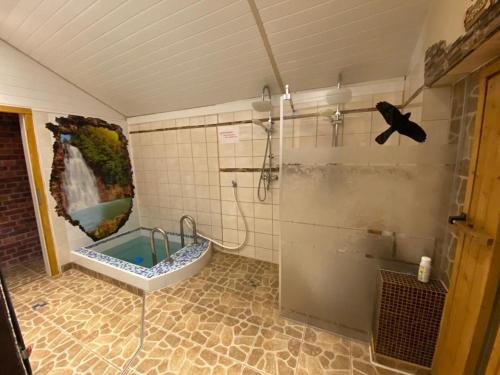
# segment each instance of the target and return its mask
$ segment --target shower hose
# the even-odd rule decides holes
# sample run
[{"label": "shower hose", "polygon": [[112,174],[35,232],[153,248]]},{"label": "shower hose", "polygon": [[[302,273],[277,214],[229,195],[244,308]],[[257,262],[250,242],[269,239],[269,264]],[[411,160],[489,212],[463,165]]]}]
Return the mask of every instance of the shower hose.
[{"label": "shower hose", "polygon": [[[240,214],[244,223],[245,230],[244,235],[244,239],[239,245],[235,246],[229,246],[222,244],[222,243],[199,232],[197,232],[197,235],[202,238],[209,241],[225,250],[234,251],[241,249],[247,243],[248,237],[248,225],[240,204],[237,193],[237,183],[233,179],[232,183],[233,189],[233,194],[234,198],[238,211]],[[189,222],[186,224],[192,229]]]}]

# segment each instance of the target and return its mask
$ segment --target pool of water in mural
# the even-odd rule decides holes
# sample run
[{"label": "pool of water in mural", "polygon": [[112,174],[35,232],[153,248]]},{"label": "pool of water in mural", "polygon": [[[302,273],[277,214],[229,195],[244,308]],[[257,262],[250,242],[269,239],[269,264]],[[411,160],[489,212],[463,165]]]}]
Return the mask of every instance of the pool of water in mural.
[{"label": "pool of water in mural", "polygon": [[[104,251],[102,253],[122,260],[148,268],[153,266],[151,249],[149,236],[140,236],[131,240]],[[164,243],[163,239],[157,238],[155,239],[158,263],[165,258]],[[169,240],[169,250],[171,255],[178,251],[181,247],[180,243]]]},{"label": "pool of water in mural", "polygon": [[124,198],[98,204],[98,205],[73,212],[70,215],[73,220],[78,220],[87,233],[93,231],[104,221],[113,219],[118,215],[127,212],[131,205],[131,198]]}]

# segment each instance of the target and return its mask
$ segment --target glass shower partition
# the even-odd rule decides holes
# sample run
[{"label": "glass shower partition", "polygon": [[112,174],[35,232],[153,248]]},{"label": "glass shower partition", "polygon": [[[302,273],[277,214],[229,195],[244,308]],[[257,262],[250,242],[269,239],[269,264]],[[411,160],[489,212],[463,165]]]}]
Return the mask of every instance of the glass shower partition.
[{"label": "glass shower partition", "polygon": [[335,129],[329,117],[321,115],[327,107],[324,97],[294,98],[295,113],[284,100],[280,113],[280,307],[283,315],[340,333],[347,336],[365,340],[369,339],[375,302],[377,273],[380,268],[403,272],[416,273],[418,261],[423,254],[438,259],[446,221],[455,152],[455,147],[446,143],[434,142],[418,144],[394,134],[388,143],[382,146],[374,142],[375,136],[387,128],[380,115],[374,109],[374,100],[381,97],[365,93],[361,96],[354,96],[352,102],[343,108],[344,121],[338,128],[338,139],[335,143]]}]

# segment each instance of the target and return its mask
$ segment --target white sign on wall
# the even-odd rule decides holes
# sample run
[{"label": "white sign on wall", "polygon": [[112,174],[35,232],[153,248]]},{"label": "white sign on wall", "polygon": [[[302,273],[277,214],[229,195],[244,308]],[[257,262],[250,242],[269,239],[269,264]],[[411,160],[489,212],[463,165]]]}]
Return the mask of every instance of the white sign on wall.
[{"label": "white sign on wall", "polygon": [[235,126],[226,126],[222,127],[218,128],[219,141],[221,144],[225,144],[238,143],[239,141],[239,128]]}]

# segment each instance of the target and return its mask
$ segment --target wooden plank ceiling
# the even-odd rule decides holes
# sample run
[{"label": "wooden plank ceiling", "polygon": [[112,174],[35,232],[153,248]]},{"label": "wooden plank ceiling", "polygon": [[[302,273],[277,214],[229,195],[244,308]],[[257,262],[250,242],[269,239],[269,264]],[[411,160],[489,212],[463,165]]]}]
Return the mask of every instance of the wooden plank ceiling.
[{"label": "wooden plank ceiling", "polygon": [[[210,105],[258,96],[264,84],[269,84],[274,94],[280,91],[248,0],[54,0],[1,0],[0,19],[0,38],[127,116],[133,116]],[[338,73],[342,71],[346,81],[350,83],[401,76],[405,73],[429,4],[427,0],[255,0],[281,77],[296,91],[330,86],[336,83]]]}]

